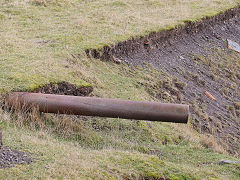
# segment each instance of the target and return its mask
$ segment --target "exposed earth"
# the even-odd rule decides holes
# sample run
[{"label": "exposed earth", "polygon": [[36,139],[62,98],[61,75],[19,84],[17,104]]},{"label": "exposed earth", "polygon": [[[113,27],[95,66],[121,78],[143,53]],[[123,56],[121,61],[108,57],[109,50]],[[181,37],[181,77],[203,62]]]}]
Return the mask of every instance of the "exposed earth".
[{"label": "exposed earth", "polygon": [[195,129],[202,133],[208,133],[215,136],[227,151],[238,156],[240,153],[240,60],[240,54],[236,52],[228,47],[227,40],[231,40],[240,44],[240,8],[238,7],[210,18],[209,17],[197,22],[186,22],[185,26],[180,26],[174,29],[157,33],[153,33],[146,37],[137,38],[123,42],[111,47],[107,46],[100,50],[86,50],[87,55],[104,60],[112,60],[118,63],[125,62],[130,65],[143,65],[147,63],[151,64],[166,75],[159,77],[159,82],[152,86],[145,85],[152,95],[165,102],[186,103],[191,106],[191,123]]},{"label": "exposed earth", "polygon": [[30,156],[31,155],[17,150],[13,150],[8,147],[1,147],[0,150],[0,169],[3,168],[8,168],[12,167],[17,164],[28,164],[34,161],[33,160]]},{"label": "exposed earth", "polygon": [[77,87],[74,85],[70,83],[66,82],[62,81],[64,82],[52,83],[45,85],[33,90],[33,92],[38,93],[54,94],[65,95],[82,96],[88,96],[93,90],[93,88],[89,86],[83,87]]}]

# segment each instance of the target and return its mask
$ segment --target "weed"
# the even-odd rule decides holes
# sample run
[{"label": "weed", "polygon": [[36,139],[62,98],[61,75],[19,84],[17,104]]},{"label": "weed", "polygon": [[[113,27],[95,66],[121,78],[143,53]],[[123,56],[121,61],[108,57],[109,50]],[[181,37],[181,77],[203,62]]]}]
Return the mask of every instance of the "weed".
[{"label": "weed", "polygon": [[235,102],[234,105],[237,110],[240,110],[240,102]]},{"label": "weed", "polygon": [[[0,76],[1,92],[15,90],[30,91],[45,84],[54,83],[65,81],[80,86],[94,86],[94,96],[138,100],[157,100],[158,95],[168,102],[184,99],[181,93],[185,88],[185,84],[163,74],[147,64],[143,67],[133,68],[123,63],[118,65],[111,63],[105,63],[92,58],[86,57],[85,50],[91,48],[98,48],[134,37],[147,35],[151,32],[157,32],[163,29],[170,29],[181,23],[186,19],[196,20],[207,15],[213,15],[225,9],[235,6],[239,1],[231,0],[222,1],[218,0],[188,1],[173,0],[155,1],[125,1],[121,0],[114,2],[110,1],[48,0],[0,1],[0,52],[1,56],[0,67]],[[152,178],[177,178],[181,179],[206,178],[234,179],[240,174],[233,166],[221,167],[215,164],[221,159],[235,159],[230,156],[213,152],[216,151],[223,152],[213,139],[201,140],[203,136],[195,133],[186,125],[177,125],[155,122],[144,122],[116,119],[40,114],[36,109],[30,113],[0,111],[0,124],[3,129],[4,144],[36,155],[35,162],[28,166],[20,166],[10,169],[0,170],[0,179],[28,179],[33,177],[37,179],[72,179],[81,178],[104,179],[117,178],[121,179]],[[202,118],[209,119],[208,115],[204,113],[202,108],[195,104],[194,109]],[[200,121],[193,116],[192,123],[200,128]],[[150,150],[162,153],[154,154],[149,154]],[[217,70],[213,70],[213,74],[218,77]],[[199,79],[197,74],[189,77]],[[237,74],[231,77],[236,82]],[[198,61],[204,61],[203,56]],[[224,63],[216,65],[223,67]],[[235,73],[238,67],[233,67]]]}]

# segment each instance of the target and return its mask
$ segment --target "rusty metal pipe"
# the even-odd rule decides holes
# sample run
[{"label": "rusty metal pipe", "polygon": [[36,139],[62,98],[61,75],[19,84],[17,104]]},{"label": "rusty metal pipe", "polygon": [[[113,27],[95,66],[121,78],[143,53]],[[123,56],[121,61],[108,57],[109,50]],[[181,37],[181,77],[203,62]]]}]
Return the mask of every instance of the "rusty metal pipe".
[{"label": "rusty metal pipe", "polygon": [[2,136],[2,129],[0,127],[0,149],[1,149],[3,145]]},{"label": "rusty metal pipe", "polygon": [[189,107],[188,105],[178,104],[170,104],[153,102],[124,100],[89,97],[70,96],[62,95],[45,94],[37,93],[30,93],[14,92],[9,95],[6,100],[8,105],[14,108],[25,108],[38,107],[40,112],[49,113],[69,114],[89,116],[94,116],[107,117],[118,118],[131,119],[142,120],[157,121],[168,122],[183,123],[187,123],[188,119]]}]

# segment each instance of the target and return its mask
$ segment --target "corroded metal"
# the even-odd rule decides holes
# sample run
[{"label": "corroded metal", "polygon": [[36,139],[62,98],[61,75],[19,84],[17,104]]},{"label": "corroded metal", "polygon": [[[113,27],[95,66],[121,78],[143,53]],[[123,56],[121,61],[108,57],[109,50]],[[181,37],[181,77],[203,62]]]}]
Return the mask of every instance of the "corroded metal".
[{"label": "corroded metal", "polygon": [[33,107],[37,107],[40,112],[49,113],[69,114],[89,116],[94,116],[107,117],[118,118],[131,119],[142,120],[157,121],[168,122],[183,123],[187,123],[188,119],[189,107],[188,105],[178,104],[170,104],[154,102],[138,101],[123,100],[89,97],[69,96],[63,95],[43,94],[39,93],[30,93],[14,92],[9,95],[6,100],[7,104],[12,107],[16,109],[24,108],[28,109]]},{"label": "corroded metal", "polygon": [[3,145],[2,138],[2,129],[0,127],[0,149]]}]

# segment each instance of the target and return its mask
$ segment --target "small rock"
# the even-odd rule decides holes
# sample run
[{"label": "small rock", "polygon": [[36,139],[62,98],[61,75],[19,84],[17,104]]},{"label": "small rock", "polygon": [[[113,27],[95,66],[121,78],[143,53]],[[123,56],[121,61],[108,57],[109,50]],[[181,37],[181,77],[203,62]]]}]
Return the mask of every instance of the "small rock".
[{"label": "small rock", "polygon": [[158,155],[163,156],[164,154],[164,153],[158,150],[151,149],[150,151],[149,149],[149,154],[152,155]]},{"label": "small rock", "polygon": [[222,39],[220,38],[222,37],[217,34],[215,34],[215,37],[218,39]]},{"label": "small rock", "polygon": [[50,40],[39,40],[35,42],[38,44],[46,44],[52,41]]},{"label": "small rock", "polygon": [[218,163],[221,165],[226,164],[240,164],[240,161],[224,160],[222,160]]},{"label": "small rock", "polygon": [[179,58],[182,60],[184,60],[184,57],[180,56]]},{"label": "small rock", "polygon": [[113,57],[113,62],[115,62],[117,64],[121,64],[122,62],[123,61],[115,57]]},{"label": "small rock", "polygon": [[227,39],[228,44],[228,48],[240,53],[240,45],[237,43],[231,40]]}]

